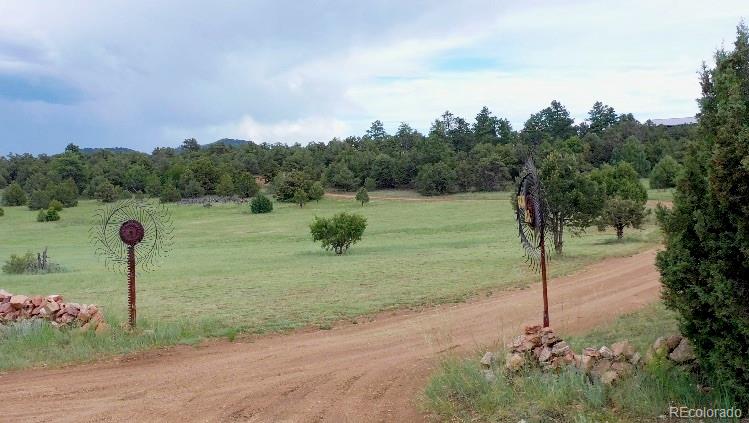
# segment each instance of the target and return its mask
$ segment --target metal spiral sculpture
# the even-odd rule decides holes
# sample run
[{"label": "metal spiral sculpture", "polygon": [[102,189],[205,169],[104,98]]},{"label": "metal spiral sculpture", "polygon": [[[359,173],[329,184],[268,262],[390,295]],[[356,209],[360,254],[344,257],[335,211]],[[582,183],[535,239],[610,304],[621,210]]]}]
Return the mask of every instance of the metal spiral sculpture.
[{"label": "metal spiral sculpture", "polygon": [[173,227],[170,214],[164,206],[134,199],[130,199],[106,206],[97,211],[95,224],[89,232],[97,254],[104,257],[106,266],[112,270],[120,272],[126,270],[128,281],[128,314],[130,327],[135,329],[137,316],[136,309],[136,264],[144,271],[153,270],[159,258],[167,254],[171,248]]},{"label": "metal spiral sculpture", "polygon": [[526,260],[534,271],[541,270],[544,309],[543,314],[543,327],[549,327],[549,321],[547,287],[546,252],[545,247],[545,212],[546,208],[540,179],[532,158],[528,158],[524,166],[520,176],[516,195],[515,210],[521,244],[525,251]]}]

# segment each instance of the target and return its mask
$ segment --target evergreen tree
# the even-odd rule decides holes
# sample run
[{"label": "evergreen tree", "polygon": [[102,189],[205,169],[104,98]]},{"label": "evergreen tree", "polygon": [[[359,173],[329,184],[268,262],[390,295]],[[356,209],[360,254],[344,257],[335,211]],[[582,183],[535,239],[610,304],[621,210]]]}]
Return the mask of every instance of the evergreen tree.
[{"label": "evergreen tree", "polygon": [[319,202],[320,199],[322,199],[325,193],[322,183],[319,181],[315,181],[310,188],[308,195],[310,200]]},{"label": "evergreen tree", "polygon": [[299,188],[297,188],[294,192],[293,198],[293,202],[301,207],[303,207],[305,203],[306,203],[308,199],[308,195],[307,194],[303,189]]},{"label": "evergreen tree", "polygon": [[693,144],[687,152],[683,173],[678,179],[672,211],[660,209],[658,214],[666,237],[666,249],[658,254],[657,261],[664,289],[663,296],[667,306],[681,315],[680,326],[683,333],[692,341],[701,366],[719,387],[732,394],[740,407],[749,407],[749,300],[749,180],[749,97],[749,30],[742,22],[739,26],[734,51],[718,51],[714,69],[704,68],[701,76],[702,96],[700,100],[699,128],[702,141]]},{"label": "evergreen tree", "polygon": [[613,107],[606,105],[599,101],[595,102],[588,115],[588,120],[590,124],[589,131],[593,133],[600,133],[617,123],[618,117]]},{"label": "evergreen tree", "polygon": [[361,187],[357,192],[355,197],[356,201],[361,203],[361,206],[365,205],[364,204],[369,202],[370,200],[366,187]]},{"label": "evergreen tree", "polygon": [[667,155],[656,164],[652,171],[649,179],[651,188],[656,189],[662,189],[675,187],[677,177],[681,171],[682,167],[674,158],[669,155]]},{"label": "evergreen tree", "polygon": [[15,182],[10,184],[3,194],[3,200],[2,205],[7,206],[21,206],[26,204],[27,200],[26,194],[21,187],[19,183]]},{"label": "evergreen tree", "polygon": [[216,194],[220,196],[227,196],[225,197],[231,196],[235,194],[235,189],[234,182],[231,175],[224,173],[220,178],[217,186],[216,187]]}]

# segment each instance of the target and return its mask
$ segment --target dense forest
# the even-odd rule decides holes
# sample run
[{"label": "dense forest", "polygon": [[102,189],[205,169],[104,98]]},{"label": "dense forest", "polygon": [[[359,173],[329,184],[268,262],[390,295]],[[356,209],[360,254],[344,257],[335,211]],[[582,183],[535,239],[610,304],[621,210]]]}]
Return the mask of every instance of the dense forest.
[{"label": "dense forest", "polygon": [[43,209],[54,199],[72,207],[80,196],[110,201],[137,193],[159,197],[166,201],[209,195],[250,197],[257,191],[256,176],[268,182],[278,201],[290,201],[298,188],[308,191],[316,181],[328,188],[353,191],[363,186],[368,189],[413,188],[425,195],[438,195],[463,191],[492,191],[504,189],[518,174],[525,158],[532,153],[541,162],[553,151],[574,157],[578,171],[585,172],[609,164],[628,162],[640,177],[652,177],[653,187],[670,187],[688,142],[694,137],[694,125],[667,127],[638,122],[629,114],[617,114],[613,108],[598,102],[591,109],[586,122],[576,126],[565,106],[554,100],[550,106],[530,116],[521,131],[515,131],[507,120],[494,116],[485,106],[471,122],[447,112],[434,121],[427,136],[402,123],[394,134],[387,134],[381,122],[375,121],[364,135],[300,145],[242,143],[232,140],[201,147],[195,139],[185,140],[179,148],[159,147],[148,154],[119,149],[81,149],[70,143],[62,154],[48,155],[13,154],[0,158],[0,188],[7,186],[5,205],[26,204],[33,209]]}]

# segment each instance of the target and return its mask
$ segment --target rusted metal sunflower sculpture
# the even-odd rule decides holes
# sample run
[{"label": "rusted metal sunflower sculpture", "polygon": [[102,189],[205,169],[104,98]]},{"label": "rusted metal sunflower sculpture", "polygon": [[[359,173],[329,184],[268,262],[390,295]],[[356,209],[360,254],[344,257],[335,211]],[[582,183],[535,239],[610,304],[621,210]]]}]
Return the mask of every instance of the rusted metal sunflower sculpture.
[{"label": "rusted metal sunflower sculpture", "polygon": [[532,269],[537,272],[540,267],[542,282],[544,311],[543,312],[543,327],[549,327],[549,321],[547,287],[547,279],[545,237],[545,213],[546,209],[543,192],[538,172],[531,158],[527,158],[520,176],[516,195],[515,210],[521,244],[524,248],[527,261]]},{"label": "rusted metal sunflower sculpture", "polygon": [[112,270],[120,272],[126,271],[128,279],[128,304],[129,324],[132,329],[136,326],[136,264],[142,271],[149,271],[154,269],[159,258],[169,253],[172,243],[173,227],[169,211],[162,205],[134,199],[130,199],[100,208],[96,215],[96,221],[90,232],[90,238],[97,254],[104,257],[106,266]]}]

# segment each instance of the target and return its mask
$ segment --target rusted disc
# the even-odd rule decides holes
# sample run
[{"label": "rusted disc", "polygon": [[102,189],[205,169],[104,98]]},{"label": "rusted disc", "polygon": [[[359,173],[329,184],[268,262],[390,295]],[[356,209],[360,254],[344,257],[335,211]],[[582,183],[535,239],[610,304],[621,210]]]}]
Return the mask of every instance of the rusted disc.
[{"label": "rusted disc", "polygon": [[142,241],[144,237],[144,228],[142,224],[136,220],[128,220],[121,225],[119,231],[120,239],[126,244],[130,246],[134,246]]}]

